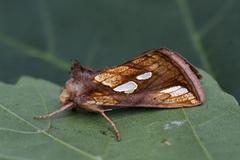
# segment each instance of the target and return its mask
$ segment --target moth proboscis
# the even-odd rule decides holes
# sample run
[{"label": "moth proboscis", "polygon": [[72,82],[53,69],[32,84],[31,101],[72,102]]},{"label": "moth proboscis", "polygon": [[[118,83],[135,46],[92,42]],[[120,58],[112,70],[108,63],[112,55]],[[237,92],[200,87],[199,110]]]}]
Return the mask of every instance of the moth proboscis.
[{"label": "moth proboscis", "polygon": [[59,102],[63,107],[56,111],[48,115],[35,117],[33,118],[44,118],[53,116],[53,115],[66,109],[81,108],[87,111],[99,113],[112,125],[117,135],[117,140],[120,141],[120,135],[114,123],[106,116],[105,111],[110,111],[113,109],[106,109],[110,106],[113,107],[125,106],[138,107],[167,108],[190,107],[198,105],[204,102],[204,95],[199,81],[202,77],[194,66],[192,65],[185,59],[178,54],[166,48],[156,48],[143,53],[136,57],[120,65],[110,68],[105,68],[101,71],[97,71],[80,65],[79,61],[74,62],[72,61],[73,65],[70,72],[71,79],[67,81],[65,87],[60,96],[60,100]]}]

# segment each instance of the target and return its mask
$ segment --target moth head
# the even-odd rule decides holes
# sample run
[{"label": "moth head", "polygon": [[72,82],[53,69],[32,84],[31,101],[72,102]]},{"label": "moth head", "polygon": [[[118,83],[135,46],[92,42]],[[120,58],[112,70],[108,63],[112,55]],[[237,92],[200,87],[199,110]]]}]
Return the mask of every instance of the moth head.
[{"label": "moth head", "polygon": [[68,104],[70,101],[74,101],[74,99],[76,96],[78,92],[78,91],[82,90],[82,86],[81,83],[79,83],[72,78],[66,82],[65,88],[60,96],[60,103],[63,105]]},{"label": "moth head", "polygon": [[76,98],[82,95],[92,89],[96,87],[96,82],[95,84],[92,80],[95,75],[98,74],[98,71],[93,70],[86,67],[82,67],[79,62],[79,61],[76,60],[75,64],[72,59],[73,66],[71,67],[71,71],[68,73],[70,74],[72,78],[66,82],[65,88],[60,96],[60,103],[63,105],[70,103],[68,102],[76,101]]}]

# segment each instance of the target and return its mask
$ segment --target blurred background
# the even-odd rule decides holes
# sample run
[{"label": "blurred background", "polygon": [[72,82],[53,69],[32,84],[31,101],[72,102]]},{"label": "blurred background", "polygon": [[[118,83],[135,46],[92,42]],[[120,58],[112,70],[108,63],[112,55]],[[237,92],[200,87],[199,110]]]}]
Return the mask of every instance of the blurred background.
[{"label": "blurred background", "polygon": [[159,47],[166,47],[179,53],[195,66],[200,69],[204,70],[214,77],[223,90],[231,94],[240,101],[240,66],[239,64],[240,56],[239,52],[240,48],[240,1],[236,0],[220,0],[216,1],[202,0],[172,0],[168,1],[164,0],[152,0],[150,1],[138,0],[129,1],[125,0],[118,1],[114,0],[96,1],[92,0],[60,0],[56,1],[44,0],[11,0],[9,1],[0,1],[0,81],[8,83],[16,83],[20,76],[27,75],[48,80],[63,87],[69,78],[69,72],[71,64],[70,58],[77,58],[83,66],[87,66],[99,70],[105,67],[112,67],[128,60],[136,56],[145,51]]}]

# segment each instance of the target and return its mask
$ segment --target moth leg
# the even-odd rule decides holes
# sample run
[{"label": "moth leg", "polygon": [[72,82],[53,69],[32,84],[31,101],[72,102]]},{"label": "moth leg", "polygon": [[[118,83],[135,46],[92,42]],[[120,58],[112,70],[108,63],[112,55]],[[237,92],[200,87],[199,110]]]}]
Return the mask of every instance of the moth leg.
[{"label": "moth leg", "polygon": [[105,115],[104,111],[100,112],[101,115],[106,119],[107,119],[110,124],[111,124],[115,131],[117,135],[118,139],[116,140],[120,141],[120,135],[114,123]]},{"label": "moth leg", "polygon": [[50,117],[56,114],[69,108],[75,103],[72,102],[70,103],[69,103],[65,105],[56,111],[48,115],[42,116],[34,116],[34,118],[40,118],[38,119],[42,118],[45,118]]},{"label": "moth leg", "polygon": [[111,109],[102,110],[105,112],[106,111],[112,111],[112,109]]},{"label": "moth leg", "polygon": [[108,109],[104,110],[101,108],[99,107],[101,106],[90,104],[92,105],[85,103],[84,102],[81,106],[81,108],[82,108],[90,112],[100,113],[104,118],[108,120],[108,121],[112,126],[114,129],[116,133],[118,138],[117,139],[119,142],[120,140],[120,136],[119,132],[116,127],[114,123],[106,116],[104,112],[106,111],[110,111],[113,109]]}]

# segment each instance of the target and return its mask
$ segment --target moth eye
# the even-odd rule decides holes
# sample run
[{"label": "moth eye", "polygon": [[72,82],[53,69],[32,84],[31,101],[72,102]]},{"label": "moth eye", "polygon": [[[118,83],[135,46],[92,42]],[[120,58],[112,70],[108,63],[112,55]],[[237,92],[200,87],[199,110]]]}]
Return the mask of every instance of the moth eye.
[{"label": "moth eye", "polygon": [[124,92],[125,94],[129,94],[134,92],[135,90],[136,88],[137,90],[138,85],[134,82],[132,81],[130,81],[114,88],[113,90],[119,92]]},{"label": "moth eye", "polygon": [[146,72],[146,73],[139,75],[135,78],[138,80],[145,80],[151,78],[152,74],[152,72]]}]

